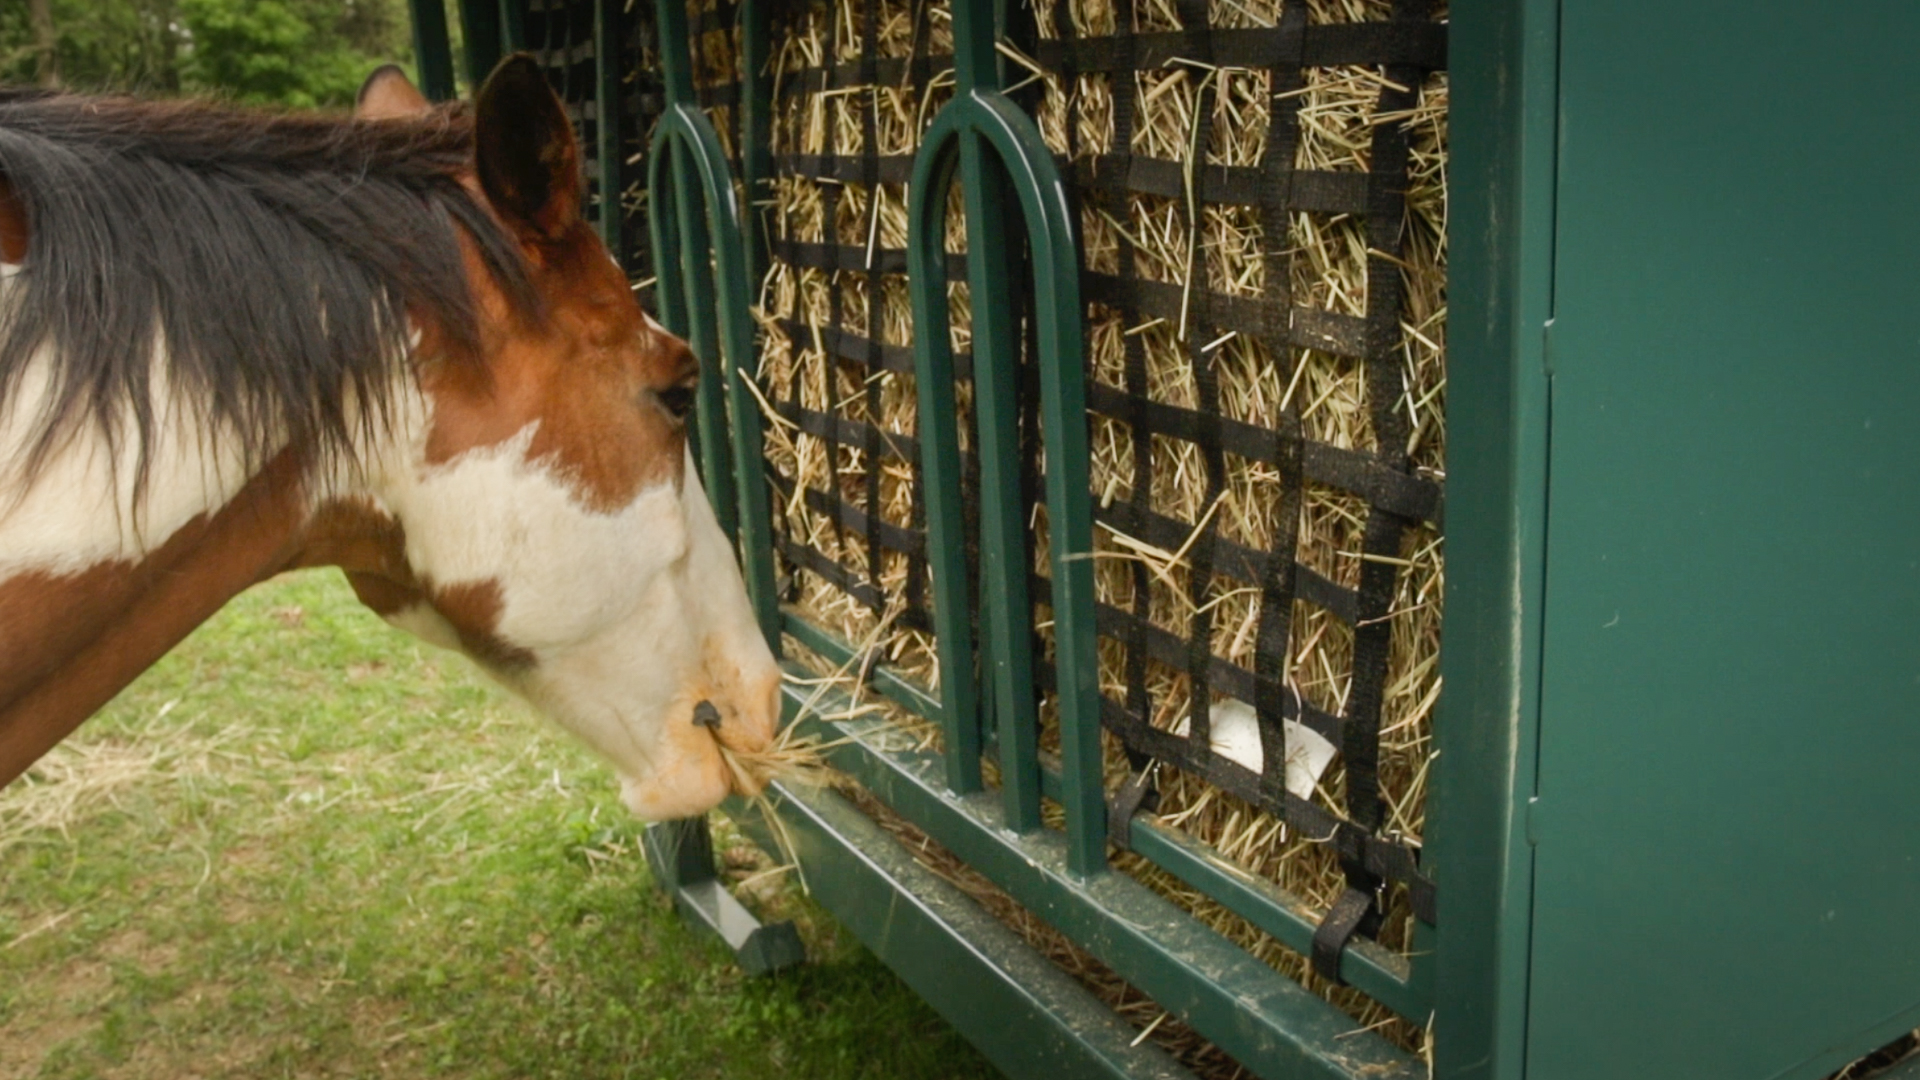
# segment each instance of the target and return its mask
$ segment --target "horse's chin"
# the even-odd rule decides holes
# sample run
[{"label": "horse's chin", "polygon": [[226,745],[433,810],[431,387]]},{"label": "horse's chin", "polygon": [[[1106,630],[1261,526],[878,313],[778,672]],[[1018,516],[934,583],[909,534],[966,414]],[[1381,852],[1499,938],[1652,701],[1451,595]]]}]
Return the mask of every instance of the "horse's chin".
[{"label": "horse's chin", "polygon": [[633,814],[645,821],[659,821],[703,815],[734,792],[733,778],[714,741],[705,731],[696,729],[695,737],[684,740],[658,767],[640,779],[620,770],[622,801]]}]

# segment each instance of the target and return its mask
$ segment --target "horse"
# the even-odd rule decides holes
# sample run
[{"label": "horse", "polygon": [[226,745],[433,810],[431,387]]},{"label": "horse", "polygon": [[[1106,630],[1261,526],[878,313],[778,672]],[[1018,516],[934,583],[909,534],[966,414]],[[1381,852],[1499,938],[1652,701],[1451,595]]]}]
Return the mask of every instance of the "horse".
[{"label": "horse", "polygon": [[583,161],[570,123],[535,60],[516,54],[496,67],[470,104],[433,105],[393,66],[370,75],[351,114],[285,114],[213,104],[21,92],[0,95],[0,786],[8,784],[239,591],[287,569],[335,565],[373,612],[428,642],[458,650],[611,763],[629,810],[649,821],[700,814],[744,786],[722,752],[761,753],[776,733],[779,670],[750,610],[738,565],[693,469],[685,425],[700,371],[688,347],[644,314],[617,263],[583,216]]}]

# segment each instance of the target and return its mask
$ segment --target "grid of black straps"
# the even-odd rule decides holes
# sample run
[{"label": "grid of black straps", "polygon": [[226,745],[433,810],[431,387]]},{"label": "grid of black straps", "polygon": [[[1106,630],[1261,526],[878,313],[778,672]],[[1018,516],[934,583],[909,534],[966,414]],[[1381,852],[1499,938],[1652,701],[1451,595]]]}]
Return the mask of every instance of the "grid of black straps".
[{"label": "grid of black straps", "polygon": [[[1431,924],[1435,893],[1411,849],[1380,833],[1387,814],[1378,779],[1379,736],[1402,540],[1420,521],[1439,521],[1442,487],[1414,470],[1407,456],[1408,418],[1397,410],[1403,292],[1399,270],[1409,168],[1409,133],[1393,121],[1373,124],[1367,173],[1296,169],[1305,68],[1365,64],[1385,70],[1376,115],[1408,114],[1427,73],[1445,68],[1445,26],[1432,20],[1428,0],[1396,0],[1389,22],[1308,26],[1306,4],[1286,3],[1276,27],[1207,30],[1208,0],[1178,0],[1184,31],[1075,38],[1070,20],[1061,18],[1063,37],[1035,44],[1038,63],[1073,88],[1081,74],[1106,73],[1113,97],[1112,153],[1065,156],[1076,198],[1126,221],[1133,196],[1157,196],[1255,208],[1265,238],[1266,296],[1250,298],[1211,291],[1196,254],[1191,288],[1142,278],[1130,243],[1120,244],[1117,273],[1083,272],[1083,293],[1134,328],[1158,319],[1189,327],[1184,344],[1199,400],[1190,410],[1151,399],[1142,338],[1126,337],[1126,391],[1090,380],[1089,407],[1130,430],[1134,449],[1131,497],[1096,507],[1095,520],[1165,550],[1187,550],[1190,623],[1184,637],[1150,621],[1148,568],[1134,562],[1133,611],[1101,603],[1095,616],[1099,632],[1126,645],[1127,701],[1103,700],[1103,720],[1141,765],[1150,760],[1175,766],[1286,819],[1298,833],[1332,844],[1350,886],[1316,940],[1316,964],[1327,974],[1353,931],[1372,932],[1375,893],[1387,882],[1406,884],[1415,914]],[[1233,332],[1269,343],[1364,361],[1376,451],[1347,450],[1305,438],[1297,408],[1270,429],[1224,417],[1207,344]],[[1197,165],[1126,154],[1138,113],[1135,73],[1181,65],[1266,70],[1272,95],[1262,159],[1253,166]],[[1152,506],[1154,437],[1195,444],[1206,464],[1205,505],[1213,505],[1226,486],[1226,453],[1274,466],[1282,479],[1278,536],[1270,551],[1255,550],[1223,537],[1216,523],[1185,521],[1159,514]],[[1298,305],[1287,293],[1289,216],[1301,212],[1353,215],[1366,223],[1368,300],[1363,318]],[[1285,681],[1296,599],[1325,610],[1353,631],[1353,668],[1343,716],[1328,714],[1289,689]],[[1308,482],[1360,496],[1368,504],[1358,588],[1346,588],[1296,560],[1295,547]],[[1346,772],[1346,819],[1286,791],[1283,720],[1296,720],[1339,747]],[[1260,615],[1251,670],[1214,655],[1211,593],[1217,576],[1260,591]],[[1212,751],[1207,708],[1216,692],[1254,704],[1261,731],[1263,766],[1257,773]],[[1190,679],[1191,721],[1184,736],[1153,727],[1146,678],[1149,660],[1185,674]],[[1214,83],[1201,83],[1190,146],[1209,146]],[[1068,99],[1067,139],[1079,133],[1078,94]],[[1133,26],[1133,0],[1117,0],[1116,25]]]},{"label": "grid of black straps", "polygon": [[[1096,507],[1096,521],[1168,551],[1187,546],[1192,620],[1185,636],[1151,622],[1146,566],[1135,565],[1134,610],[1098,605],[1097,631],[1126,645],[1127,702],[1103,698],[1103,721],[1137,757],[1177,766],[1284,819],[1337,850],[1353,893],[1370,898],[1384,881],[1405,885],[1417,916],[1433,921],[1434,891],[1411,848],[1380,833],[1386,809],[1378,783],[1379,730],[1402,538],[1416,523],[1440,519],[1441,485],[1415,472],[1406,456],[1407,419],[1395,410],[1403,298],[1398,267],[1409,158],[1407,132],[1394,122],[1374,125],[1368,173],[1295,169],[1303,70],[1315,66],[1378,65],[1385,73],[1378,114],[1406,113],[1426,73],[1445,67],[1445,27],[1431,20],[1425,0],[1399,0],[1390,22],[1309,27],[1303,4],[1286,4],[1280,25],[1034,41],[1035,58],[1070,87],[1083,72],[1112,75],[1116,149],[1131,146],[1133,73],[1184,62],[1269,70],[1274,99],[1262,161],[1252,166],[1207,165],[1191,172],[1197,203],[1254,206],[1267,237],[1286,237],[1291,213],[1348,214],[1366,221],[1370,288],[1365,317],[1293,305],[1283,285],[1253,299],[1147,280],[1123,244],[1117,273],[1083,273],[1085,298],[1120,313],[1128,326],[1185,319],[1199,406],[1188,410],[1150,398],[1141,340],[1128,337],[1126,390],[1090,381],[1089,408],[1129,427],[1135,448],[1132,498]],[[838,542],[865,545],[865,573],[785,533],[781,552],[792,566],[817,574],[879,614],[901,602],[900,625],[928,628],[916,441],[856,418],[802,406],[797,385],[771,387],[781,417],[825,443],[836,461],[841,446],[858,447],[867,463],[862,498],[809,488],[798,496],[810,512],[827,518]],[[874,373],[912,374],[912,350],[879,341],[880,280],[905,271],[905,251],[832,241],[837,184],[903,183],[911,172],[911,155],[878,155],[868,111],[861,154],[776,155],[776,173],[824,182],[828,241],[804,242],[777,228],[773,254],[793,266],[867,276],[869,326],[847,325],[836,286],[831,317],[817,328],[788,317],[781,328],[795,343],[816,345],[869,389],[869,417],[878,413]],[[1346,449],[1307,439],[1296,412],[1269,428],[1224,417],[1203,343],[1229,332],[1366,362],[1377,451]],[[1284,479],[1281,537],[1263,552],[1151,507],[1154,436],[1197,444],[1207,464],[1209,506],[1225,486],[1225,454],[1273,465]],[[1344,716],[1318,709],[1284,684],[1295,599],[1323,609],[1353,630],[1354,663]],[[1295,561],[1294,546],[1307,482],[1357,495],[1369,504],[1359,585],[1350,589]],[[1131,195],[1183,197],[1190,174],[1180,163],[1116,152],[1064,158],[1076,197],[1125,215]],[[1285,791],[1283,720],[1302,722],[1340,747],[1347,776],[1345,817]],[[782,76],[783,97],[887,83],[926,86],[929,57],[874,57],[875,2],[867,0],[862,58]],[[1261,615],[1252,670],[1213,655],[1209,591],[1217,575],[1261,591]],[[1206,705],[1216,691],[1254,704],[1267,759],[1256,773],[1212,751]],[[1190,678],[1193,719],[1185,737],[1152,726],[1146,666],[1152,660]],[[915,519],[909,528],[881,519],[878,480],[883,456],[915,469]],[[1348,905],[1328,927],[1334,950],[1367,921],[1370,905]],[[884,551],[910,560],[902,596],[893,596],[878,578]],[[1289,281],[1284,244],[1268,244],[1269,282]],[[1031,496],[1035,486],[1037,445],[1028,422],[1023,478]],[[1206,27],[1206,0],[1184,0],[1181,14],[1189,27]],[[793,500],[795,479],[774,474],[782,499]],[[1132,25],[1131,3],[1119,0],[1118,24]],[[1045,604],[1048,582],[1035,578],[1035,601]],[[1204,125],[1211,109],[1203,98],[1195,110]]]},{"label": "grid of black straps", "polygon": [[[828,277],[829,317],[817,327],[791,314],[776,314],[779,327],[798,349],[819,348],[830,373],[829,394],[842,385],[861,388],[838,404],[861,402],[864,419],[830,402],[825,410],[810,408],[802,402],[800,364],[793,365],[787,382],[767,387],[775,412],[798,430],[821,441],[836,472],[845,450],[858,450],[865,465],[856,498],[848,498],[837,483],[831,491],[808,487],[796,496],[808,513],[826,521],[841,552],[859,544],[865,570],[807,543],[783,516],[778,516],[776,544],[789,569],[817,575],[879,617],[893,616],[895,626],[924,631],[932,630],[919,444],[914,437],[885,430],[875,421],[882,415],[882,376],[911,380],[914,370],[912,348],[882,341],[885,280],[906,274],[906,249],[838,241],[836,222],[845,184],[859,186],[870,200],[878,200],[883,184],[902,190],[912,170],[912,154],[879,154],[877,97],[864,88],[883,86],[926,88],[933,74],[952,65],[949,57],[928,54],[930,4],[914,3],[911,56],[880,57],[878,39],[881,12],[878,0],[861,0],[859,59],[785,71],[777,77],[774,123],[779,126],[814,95],[859,94],[862,153],[799,153],[781,144],[773,157],[775,177],[811,181],[823,195],[823,240],[802,240],[790,220],[777,219],[769,231],[771,256],[798,271],[821,270]],[[882,511],[883,461],[902,463],[911,475],[911,514],[907,524],[887,520]],[[863,280],[867,299],[864,326],[845,311],[844,285],[851,276]],[[801,479],[769,469],[769,476],[781,504],[794,502]],[[896,592],[882,582],[884,565],[905,558],[905,575]],[[948,270],[955,280],[965,280],[964,256],[953,256]],[[960,372],[969,371],[967,355],[955,358]],[[784,31],[776,13],[775,42]]]}]

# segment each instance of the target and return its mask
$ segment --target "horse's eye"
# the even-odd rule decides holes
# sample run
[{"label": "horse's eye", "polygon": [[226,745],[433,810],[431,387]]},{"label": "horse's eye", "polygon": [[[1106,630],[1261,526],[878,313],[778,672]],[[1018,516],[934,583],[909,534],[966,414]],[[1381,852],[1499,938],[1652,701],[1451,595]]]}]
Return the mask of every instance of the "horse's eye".
[{"label": "horse's eye", "polygon": [[693,408],[696,397],[696,388],[692,385],[678,385],[656,391],[656,396],[661,405],[676,419],[683,421]]}]

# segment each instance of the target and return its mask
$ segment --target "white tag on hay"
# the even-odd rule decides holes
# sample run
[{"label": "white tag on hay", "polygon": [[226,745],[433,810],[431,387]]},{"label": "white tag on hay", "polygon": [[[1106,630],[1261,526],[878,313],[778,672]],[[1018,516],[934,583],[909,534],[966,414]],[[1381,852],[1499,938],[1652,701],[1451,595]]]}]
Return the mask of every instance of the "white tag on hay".
[{"label": "white tag on hay", "polygon": [[[1214,752],[1257,774],[1264,768],[1262,738],[1254,707],[1236,699],[1222,699],[1210,707],[1210,744]],[[1295,720],[1287,719],[1282,722],[1286,746],[1286,789],[1297,797],[1308,800],[1336,753],[1336,747],[1317,732]],[[1182,717],[1172,730],[1174,735],[1183,736],[1189,731],[1190,717]]]}]

